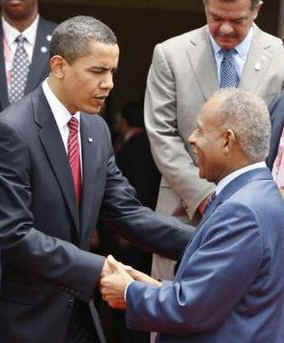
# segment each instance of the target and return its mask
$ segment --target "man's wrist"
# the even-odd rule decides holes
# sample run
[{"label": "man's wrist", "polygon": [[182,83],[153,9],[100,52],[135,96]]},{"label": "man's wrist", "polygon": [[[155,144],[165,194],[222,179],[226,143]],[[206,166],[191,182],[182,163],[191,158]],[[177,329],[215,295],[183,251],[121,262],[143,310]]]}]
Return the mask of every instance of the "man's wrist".
[{"label": "man's wrist", "polygon": [[128,287],[131,286],[129,285],[135,281],[136,280],[132,280],[128,282],[125,288],[124,293],[124,300],[126,304],[127,295],[127,293]]}]

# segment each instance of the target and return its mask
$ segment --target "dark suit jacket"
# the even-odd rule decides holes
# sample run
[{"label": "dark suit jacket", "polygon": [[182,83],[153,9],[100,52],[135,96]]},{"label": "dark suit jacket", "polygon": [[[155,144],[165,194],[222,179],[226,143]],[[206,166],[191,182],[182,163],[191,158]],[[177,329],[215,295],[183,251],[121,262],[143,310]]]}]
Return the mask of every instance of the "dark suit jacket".
[{"label": "dark suit jacket", "polygon": [[265,343],[282,343],[284,339],[284,283],[283,272],[284,250],[284,202],[276,185],[272,180],[271,174],[267,168],[259,168],[241,175],[228,184],[211,204],[200,224],[198,232],[186,249],[174,281],[164,282],[160,288],[152,287],[140,282],[133,282],[129,287],[127,293],[127,321],[130,328],[162,332],[156,342],[163,343]]},{"label": "dark suit jacket", "polygon": [[71,312],[73,298],[88,302],[93,295],[104,261],[103,257],[89,252],[91,235],[96,226],[98,218],[108,221],[129,239],[138,241],[144,245],[176,258],[183,249],[190,236],[187,227],[174,219],[167,219],[156,215],[149,209],[142,207],[136,198],[134,190],[122,176],[115,164],[110,135],[104,120],[98,115],[81,114],[81,132],[83,175],[83,186],[80,210],[77,210],[71,172],[62,140],[55,121],[41,87],[39,87],[19,102],[3,111],[0,123],[0,244],[3,260],[3,272],[2,293],[0,297],[0,324],[1,340],[6,343],[35,343],[66,342],[66,330]]},{"label": "dark suit jacket", "polygon": [[271,126],[272,124],[271,133],[270,150],[269,154],[267,158],[267,164],[270,169],[272,169],[274,161],[276,157],[278,152],[278,148],[282,132],[284,125],[284,92],[277,97],[273,100],[273,102],[269,105],[269,109],[271,118]]},{"label": "dark suit jacket", "polygon": [[[40,17],[37,30],[36,41],[34,49],[26,86],[25,89],[25,94],[27,94],[33,90],[47,77],[49,68],[48,65],[49,57],[49,53],[48,51],[50,43],[50,37],[53,31],[57,24],[53,22],[44,19]],[[6,75],[4,55],[3,40],[3,30],[1,22],[0,24],[0,78],[1,82],[0,93],[0,111],[9,105],[7,82]]]}]

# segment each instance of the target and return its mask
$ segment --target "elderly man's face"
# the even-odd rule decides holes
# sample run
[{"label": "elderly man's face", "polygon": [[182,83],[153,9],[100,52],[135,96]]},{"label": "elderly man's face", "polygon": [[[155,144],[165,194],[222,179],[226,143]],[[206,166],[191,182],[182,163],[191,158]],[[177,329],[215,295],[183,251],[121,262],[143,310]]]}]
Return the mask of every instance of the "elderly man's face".
[{"label": "elderly man's face", "polygon": [[192,146],[196,164],[199,168],[199,174],[200,178],[204,178],[211,182],[217,183],[224,175],[226,171],[224,151],[225,139],[225,135],[226,131],[223,126],[222,117],[218,111],[219,109],[219,104],[214,99],[210,99],[203,107],[197,119],[197,126],[189,138],[189,142]]},{"label": "elderly man's face", "polygon": [[99,113],[103,108],[105,101],[113,87],[113,75],[117,68],[119,57],[119,47],[115,44],[107,44],[95,41],[91,41],[89,44],[89,52],[86,56],[78,58],[70,64],[62,57],[63,62],[59,73],[60,85],[57,95],[68,110],[72,113],[79,111],[95,114]]},{"label": "elderly man's face", "polygon": [[232,49],[243,41],[247,35],[252,25],[258,14],[258,12],[263,2],[260,2],[255,9],[251,10],[251,0],[238,0],[230,2],[226,2],[221,0],[207,0],[207,4],[205,6],[205,10],[209,29],[211,34],[219,46],[224,49]]},{"label": "elderly man's face", "polygon": [[5,16],[10,19],[13,20],[25,19],[29,17],[34,15],[38,10],[38,0],[1,0],[1,6]]}]

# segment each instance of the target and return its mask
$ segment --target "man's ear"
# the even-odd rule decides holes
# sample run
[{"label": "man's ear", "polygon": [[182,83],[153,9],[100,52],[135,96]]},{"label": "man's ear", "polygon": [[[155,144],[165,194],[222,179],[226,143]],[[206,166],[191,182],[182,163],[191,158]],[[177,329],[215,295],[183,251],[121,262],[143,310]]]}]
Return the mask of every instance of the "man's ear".
[{"label": "man's ear", "polygon": [[259,1],[259,2],[253,10],[254,12],[254,16],[253,21],[254,19],[255,21],[258,16],[258,14],[263,4],[263,1]]},{"label": "man's ear", "polygon": [[237,138],[234,131],[231,129],[227,129],[224,134],[224,143],[223,147],[224,147],[225,154],[229,154],[232,150],[233,146],[236,144],[237,140]]},{"label": "man's ear", "polygon": [[63,57],[59,55],[56,55],[50,58],[49,64],[51,73],[57,78],[60,79],[64,78],[65,74],[65,72],[64,70],[67,63],[67,62]]}]

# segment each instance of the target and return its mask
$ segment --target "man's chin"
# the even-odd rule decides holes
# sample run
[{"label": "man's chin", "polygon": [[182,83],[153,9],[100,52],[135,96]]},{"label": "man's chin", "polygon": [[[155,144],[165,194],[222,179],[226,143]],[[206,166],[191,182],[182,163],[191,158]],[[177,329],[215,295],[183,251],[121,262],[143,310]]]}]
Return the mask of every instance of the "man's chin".
[{"label": "man's chin", "polygon": [[217,43],[222,49],[227,50],[233,49],[238,43],[235,39],[221,39],[217,40]]},{"label": "man's chin", "polygon": [[97,106],[89,106],[81,110],[82,111],[92,115],[103,115],[105,112],[106,106],[104,103],[103,105]]}]

